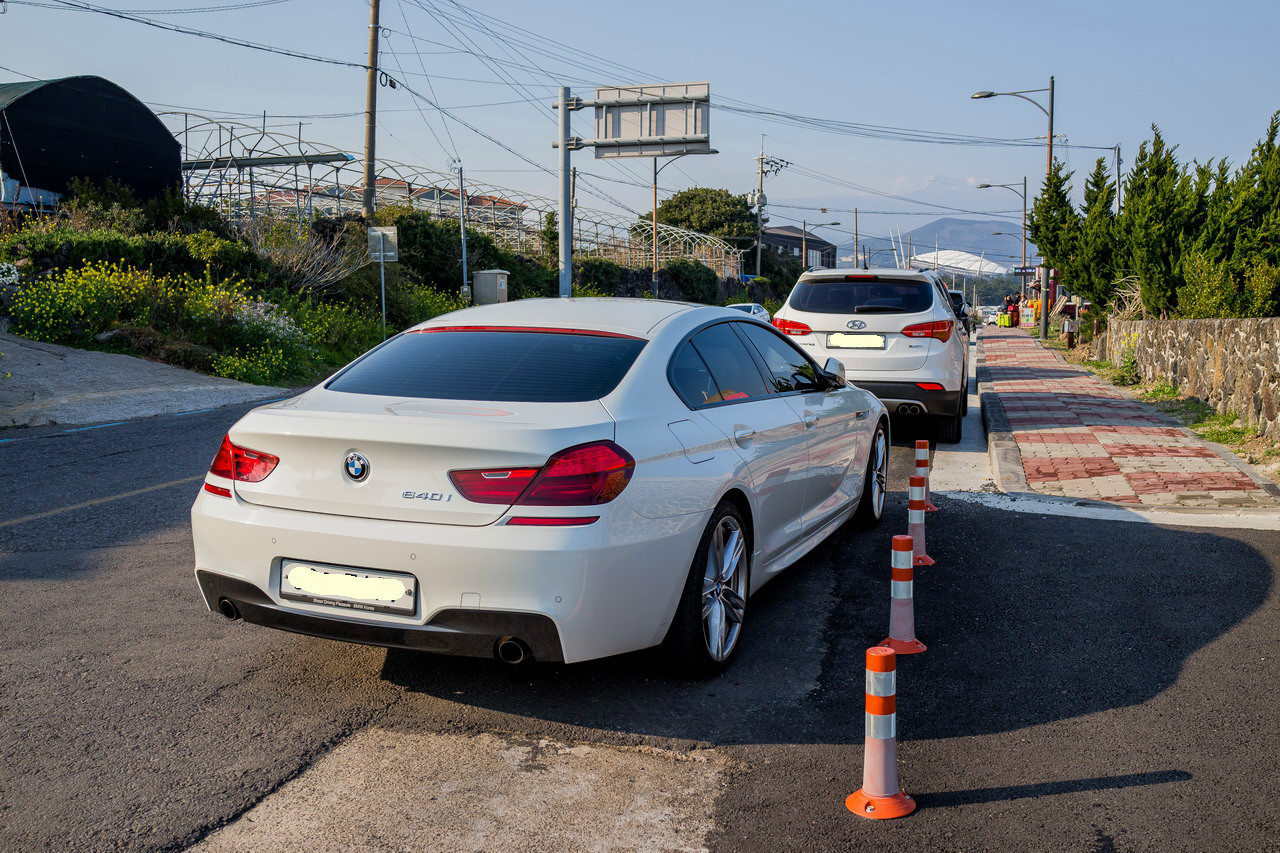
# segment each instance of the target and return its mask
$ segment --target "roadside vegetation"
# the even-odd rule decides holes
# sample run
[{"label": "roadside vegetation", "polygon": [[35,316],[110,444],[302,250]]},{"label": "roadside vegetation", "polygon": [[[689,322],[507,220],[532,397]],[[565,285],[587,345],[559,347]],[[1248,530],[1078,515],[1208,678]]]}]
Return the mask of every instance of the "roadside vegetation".
[{"label": "roadside vegetation", "polygon": [[[79,181],[60,210],[28,215],[0,213],[0,305],[13,333],[36,340],[134,354],[215,375],[262,384],[307,384],[350,360],[383,340],[380,269],[368,261],[364,221],[356,217],[303,219],[261,215],[245,222],[231,223],[213,209],[187,203],[174,193],[142,203],[120,185],[98,187]],[[386,329],[391,332],[461,308],[462,258],[457,222],[403,207],[380,208],[369,224],[398,226],[400,262],[386,265]],[[499,245],[487,234],[467,229],[468,269],[505,269],[511,299],[555,296],[558,290],[557,221],[549,214],[533,254],[518,254]],[[698,191],[661,210],[664,220],[695,218],[706,230],[739,240],[754,236],[754,221],[742,218],[743,201],[723,191]],[[575,259],[575,296],[649,295],[649,271],[630,270],[600,258]],[[721,283],[715,272],[700,263],[679,259],[666,263],[662,279],[690,301],[720,303]],[[772,313],[780,305],[767,278],[733,295],[726,303],[762,301]]]},{"label": "roadside vegetation", "polygon": [[1099,158],[1085,181],[1082,207],[1078,209],[1071,203],[1073,173],[1056,161],[1029,213],[1028,234],[1068,290],[1092,303],[1092,323],[1081,330],[1086,340],[1096,333],[1107,315],[1188,318],[1274,317],[1280,309],[1280,123],[1277,111],[1246,162],[1233,169],[1228,160],[1184,163],[1177,159],[1177,151],[1154,125],[1152,139],[1143,142],[1125,179],[1121,214],[1115,215],[1116,183],[1105,158]]}]

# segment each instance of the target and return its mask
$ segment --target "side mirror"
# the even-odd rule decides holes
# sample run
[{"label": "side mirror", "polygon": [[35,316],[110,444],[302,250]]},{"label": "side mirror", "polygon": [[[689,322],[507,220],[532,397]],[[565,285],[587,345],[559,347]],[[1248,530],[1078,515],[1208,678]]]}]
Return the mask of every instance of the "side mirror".
[{"label": "side mirror", "polygon": [[840,381],[834,384],[838,387],[843,387],[846,383],[846,374],[845,367],[842,362],[835,358],[829,358],[823,367],[823,371],[830,376],[834,377]]}]

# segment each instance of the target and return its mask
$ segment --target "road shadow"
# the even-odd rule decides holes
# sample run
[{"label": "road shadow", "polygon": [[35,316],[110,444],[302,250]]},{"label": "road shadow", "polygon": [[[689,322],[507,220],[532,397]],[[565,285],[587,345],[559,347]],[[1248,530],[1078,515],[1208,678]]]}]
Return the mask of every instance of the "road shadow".
[{"label": "road shadow", "polygon": [[1191,773],[1179,770],[1160,771],[1078,779],[958,791],[930,792],[916,792],[915,797],[922,807],[929,808],[969,805],[980,803],[1005,802],[1018,799],[1043,797],[1085,791],[1102,791],[1189,781],[1194,778]]},{"label": "road shadow", "polygon": [[[915,585],[917,634],[930,648],[925,654],[899,659],[899,723],[908,740],[952,738],[1004,732],[1147,702],[1175,683],[1189,658],[1259,608],[1272,587],[1273,561],[1241,538],[1209,530],[1177,530],[1142,524],[1018,514],[941,499],[943,511],[930,516],[929,551],[939,564],[918,571]],[[872,534],[841,531],[753,597],[739,661],[725,675],[702,683],[669,677],[659,658],[648,653],[568,666],[543,665],[526,674],[499,669],[495,664],[392,653],[382,675],[409,691],[506,714],[539,718],[567,725],[717,743],[861,743],[864,651],[884,638],[887,626],[889,537],[903,526],[901,493],[894,493],[885,524]]]}]

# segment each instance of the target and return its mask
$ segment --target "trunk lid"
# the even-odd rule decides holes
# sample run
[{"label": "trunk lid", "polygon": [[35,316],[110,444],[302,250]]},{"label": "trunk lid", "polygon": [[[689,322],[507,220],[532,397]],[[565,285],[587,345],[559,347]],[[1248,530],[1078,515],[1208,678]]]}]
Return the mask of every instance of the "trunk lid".
[{"label": "trunk lid", "polygon": [[[579,402],[481,402],[376,396],[315,389],[301,397],[253,410],[231,430],[231,440],[238,445],[279,456],[280,462],[268,477],[257,483],[235,482],[236,495],[250,504],[344,516],[478,527],[495,522],[509,506],[468,502],[449,480],[449,470],[542,466],[554,452],[576,445],[615,437],[615,423],[599,400]],[[358,481],[347,473],[346,457],[354,452],[366,460],[367,474]]]}]

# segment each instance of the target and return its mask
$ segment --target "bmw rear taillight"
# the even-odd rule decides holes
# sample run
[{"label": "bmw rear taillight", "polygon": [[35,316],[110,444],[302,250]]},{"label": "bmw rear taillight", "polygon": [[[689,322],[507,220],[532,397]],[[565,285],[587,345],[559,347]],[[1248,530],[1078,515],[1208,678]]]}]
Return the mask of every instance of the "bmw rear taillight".
[{"label": "bmw rear taillight", "polygon": [[491,469],[487,470],[461,470],[449,472],[449,476],[454,485],[467,500],[476,503],[512,505],[538,473],[540,468],[530,468]]},{"label": "bmw rear taillight", "polygon": [[224,439],[210,467],[210,474],[242,482],[261,482],[272,472],[279,462],[279,458],[273,455],[238,446],[232,443],[227,435]]},{"label": "bmw rear taillight", "polygon": [[463,496],[471,502],[528,506],[586,506],[608,503],[618,496],[629,482],[634,471],[635,459],[613,441],[600,441],[571,448],[555,453],[541,469],[529,468],[462,470],[448,472],[450,479]]},{"label": "bmw rear taillight", "polygon": [[779,318],[774,318],[771,324],[785,334],[792,336],[801,336],[813,333],[811,327],[806,324],[790,320]]},{"label": "bmw rear taillight", "polygon": [[901,329],[902,334],[909,337],[924,338],[932,337],[945,342],[952,336],[955,321],[947,320],[914,324]]}]

